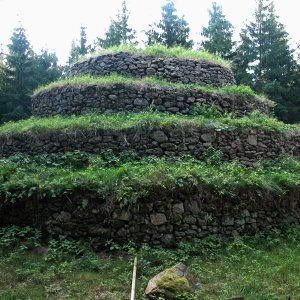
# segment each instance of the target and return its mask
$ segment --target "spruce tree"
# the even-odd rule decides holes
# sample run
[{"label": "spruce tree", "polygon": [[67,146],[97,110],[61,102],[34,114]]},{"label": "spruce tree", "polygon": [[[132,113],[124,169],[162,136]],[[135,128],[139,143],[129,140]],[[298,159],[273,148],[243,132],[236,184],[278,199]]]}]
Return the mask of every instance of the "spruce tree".
[{"label": "spruce tree", "polygon": [[128,23],[129,17],[129,12],[127,8],[126,1],[124,0],[122,2],[122,7],[116,17],[116,20],[111,20],[111,22],[108,30],[105,34],[105,38],[98,38],[96,44],[102,48],[108,48],[113,46],[117,46],[127,44],[132,44],[136,43],[135,40],[135,31],[131,28],[130,28]]},{"label": "spruce tree", "polygon": [[209,11],[210,19],[207,27],[204,27],[202,31],[202,35],[205,39],[201,44],[204,50],[213,53],[222,57],[226,59],[231,59],[232,51],[234,44],[232,40],[233,32],[233,27],[231,23],[226,19],[224,13],[223,15],[222,8],[216,2],[212,2],[212,7]]},{"label": "spruce tree", "polygon": [[39,55],[35,54],[34,57],[34,77],[36,81],[36,86],[41,85],[45,85],[50,82],[52,82],[56,80],[62,76],[62,68],[58,63],[58,59],[55,53],[51,53],[47,49],[43,49]]},{"label": "spruce tree", "polygon": [[241,39],[241,43],[238,48],[235,60],[235,70],[237,82],[252,86],[255,91],[267,94],[267,96],[278,103],[276,110],[279,117],[287,120],[287,113],[284,108],[289,100],[287,99],[289,90],[293,81],[296,65],[293,55],[293,51],[289,46],[289,41],[288,34],[285,30],[283,25],[279,22],[275,12],[273,1],[269,0],[257,0],[257,7],[254,16],[254,21],[249,23],[242,31],[240,35]]},{"label": "spruce tree", "polygon": [[187,22],[182,15],[180,18],[176,13],[177,11],[175,7],[174,0],[167,0],[167,2],[162,8],[162,17],[158,24],[150,25],[150,29],[146,33],[147,39],[146,44],[149,45],[157,43],[164,45],[168,47],[181,46],[185,48],[191,48],[193,45],[193,41],[189,39],[189,35],[190,29]]},{"label": "spruce tree", "polygon": [[35,54],[32,49],[26,36],[24,28],[21,26],[14,30],[11,40],[11,44],[8,45],[8,53],[5,59],[0,66],[0,121],[16,120],[27,117],[31,114],[31,95],[34,89],[38,87],[41,84],[46,84],[58,78],[61,74],[61,70],[57,63],[57,59],[56,55],[45,50],[39,55]]},{"label": "spruce tree", "polygon": [[30,95],[36,84],[35,78],[33,77],[34,71],[34,67],[33,63],[34,59],[34,54],[26,37],[24,28],[21,26],[15,29],[11,38],[11,42],[8,46],[9,51],[6,60],[5,82],[6,88],[6,109],[7,113],[2,117],[5,119],[18,119],[23,118],[29,115],[31,110],[30,99]]},{"label": "spruce tree", "polygon": [[6,113],[6,100],[5,102],[6,94],[5,92],[6,88],[6,82],[5,77],[7,72],[6,69],[4,62],[3,56],[1,54],[0,57],[0,124],[1,122],[1,116]]},{"label": "spruce tree", "polygon": [[89,45],[87,45],[86,28],[87,27],[81,26],[80,29],[80,34],[79,45],[76,45],[76,42],[73,40],[72,42],[70,54],[68,62],[70,64],[74,62],[79,56],[86,55],[90,50],[91,46]]}]

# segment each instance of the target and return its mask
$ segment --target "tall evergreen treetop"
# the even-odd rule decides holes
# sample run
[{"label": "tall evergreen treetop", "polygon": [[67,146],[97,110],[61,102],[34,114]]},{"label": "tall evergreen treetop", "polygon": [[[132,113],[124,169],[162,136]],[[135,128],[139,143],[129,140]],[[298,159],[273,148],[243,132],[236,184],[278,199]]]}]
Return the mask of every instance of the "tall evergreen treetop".
[{"label": "tall evergreen treetop", "polygon": [[127,8],[126,1],[122,0],[122,6],[121,11],[119,11],[116,17],[116,20],[112,20],[104,38],[98,38],[96,44],[102,48],[109,48],[109,47],[135,43],[135,37],[136,31],[130,28],[128,23],[129,17],[129,12]]},{"label": "tall evergreen treetop", "polygon": [[193,41],[189,39],[189,35],[190,29],[187,22],[182,15],[180,18],[176,13],[177,11],[175,7],[174,0],[167,0],[167,2],[162,8],[162,17],[158,24],[150,25],[150,29],[146,32],[147,38],[146,44],[149,45],[157,43],[162,44],[168,46],[166,47],[181,46],[187,48],[191,48],[193,45]]},{"label": "tall evergreen treetop", "polygon": [[257,0],[257,7],[254,16],[254,21],[247,24],[240,34],[241,42],[237,50],[237,55],[235,61],[235,71],[237,82],[252,86],[258,92],[266,93],[270,98],[278,103],[277,108],[278,117],[287,120],[285,109],[286,104],[288,101],[287,96],[294,81],[294,75],[296,67],[296,63],[293,57],[293,50],[290,48],[288,34],[285,30],[283,24],[280,23],[275,13],[273,1],[269,0]]},{"label": "tall evergreen treetop", "polygon": [[72,42],[69,60],[69,64],[73,62],[80,56],[85,55],[90,51],[90,45],[87,45],[86,31],[86,27],[82,25],[81,24],[80,30],[80,34],[79,45],[76,45],[76,42],[73,40]]},{"label": "tall evergreen treetop", "polygon": [[15,29],[11,38],[11,42],[8,46],[8,52],[2,66],[0,66],[0,122],[11,120],[15,120],[27,117],[31,114],[31,95],[33,91],[38,85],[48,83],[53,80],[56,80],[61,74],[60,69],[57,63],[57,59],[56,55],[45,50],[39,55],[34,53],[27,38],[23,27],[21,26]]},{"label": "tall evergreen treetop", "polygon": [[283,25],[279,22],[275,12],[273,1],[269,0],[257,0],[257,8],[254,15],[255,20],[247,25],[245,29],[243,29],[240,35],[241,39],[241,43],[238,49],[240,61],[243,61],[247,71],[253,75],[250,83],[258,91],[263,91],[263,84],[270,81],[278,81],[283,82],[292,71],[295,66],[295,62],[293,58],[293,50],[290,49],[289,44],[288,34],[285,30]]},{"label": "tall evergreen treetop", "polygon": [[35,54],[34,59],[34,76],[36,79],[36,86],[41,85],[45,85],[50,82],[52,82],[56,80],[62,76],[62,68],[58,63],[58,59],[55,53],[51,53],[47,49],[43,49],[39,55]]},{"label": "tall evergreen treetop", "polygon": [[34,70],[33,61],[34,54],[31,48],[25,33],[25,29],[21,26],[15,29],[11,38],[11,42],[8,46],[9,53],[6,57],[6,63],[7,71],[6,80],[9,87],[7,98],[11,100],[7,104],[9,117],[17,119],[30,114],[30,94],[35,85],[35,80],[33,77]]},{"label": "tall evergreen treetop", "polygon": [[234,44],[232,40],[233,32],[233,27],[231,23],[226,19],[224,13],[223,15],[222,8],[216,2],[212,2],[212,7],[209,11],[210,19],[207,27],[204,27],[202,31],[202,36],[206,39],[202,43],[203,48],[207,51],[215,54],[227,59],[231,58],[232,50]]}]

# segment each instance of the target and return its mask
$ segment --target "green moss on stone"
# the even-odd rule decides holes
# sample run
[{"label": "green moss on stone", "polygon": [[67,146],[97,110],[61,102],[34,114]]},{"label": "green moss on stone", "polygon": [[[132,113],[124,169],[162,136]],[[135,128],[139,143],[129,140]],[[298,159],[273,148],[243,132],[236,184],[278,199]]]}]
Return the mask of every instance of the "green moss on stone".
[{"label": "green moss on stone", "polygon": [[174,295],[178,295],[190,291],[190,285],[188,281],[185,277],[179,277],[175,275],[175,271],[171,269],[168,269],[164,275],[157,281],[157,287],[163,290],[165,290],[174,294]]}]

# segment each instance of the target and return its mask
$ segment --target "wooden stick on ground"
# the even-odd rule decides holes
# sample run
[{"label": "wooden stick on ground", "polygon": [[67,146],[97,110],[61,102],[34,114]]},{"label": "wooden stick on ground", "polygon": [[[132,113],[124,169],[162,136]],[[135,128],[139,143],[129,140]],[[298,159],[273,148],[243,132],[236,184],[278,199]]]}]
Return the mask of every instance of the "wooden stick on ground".
[{"label": "wooden stick on ground", "polygon": [[136,281],[137,265],[137,255],[134,260],[133,274],[132,281],[131,296],[130,300],[134,300],[135,298],[135,289]]}]

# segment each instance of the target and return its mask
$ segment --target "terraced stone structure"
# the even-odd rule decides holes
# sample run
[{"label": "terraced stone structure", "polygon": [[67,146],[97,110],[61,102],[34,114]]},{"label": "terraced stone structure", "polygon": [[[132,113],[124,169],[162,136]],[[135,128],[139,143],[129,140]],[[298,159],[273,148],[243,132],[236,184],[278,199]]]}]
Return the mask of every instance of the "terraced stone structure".
[{"label": "terraced stone structure", "polygon": [[165,79],[172,82],[193,83],[204,85],[220,86],[228,84],[234,84],[235,82],[234,76],[230,70],[214,63],[205,61],[198,61],[187,59],[146,56],[136,55],[120,52],[122,53],[104,55],[89,59],[83,62],[75,64],[71,69],[70,74],[74,76],[75,75],[89,74],[94,75],[106,75],[114,73],[118,73],[137,77],[154,76]]},{"label": "terraced stone structure", "polygon": [[119,130],[106,129],[102,128],[98,129],[88,129],[72,131],[60,130],[49,132],[35,133],[37,134],[28,133],[0,136],[0,155],[5,156],[10,156],[17,152],[33,155],[49,153],[66,152],[72,150],[78,150],[90,153],[98,154],[102,152],[106,149],[112,149],[115,154],[130,150],[135,152],[140,156],[147,156],[151,155],[162,156],[176,156],[191,155],[198,159],[203,159],[206,152],[211,147],[222,152],[224,161],[229,161],[233,159],[239,159],[240,162],[246,165],[255,165],[259,160],[266,159],[275,159],[281,155],[291,155],[300,159],[300,132],[292,132],[288,134],[275,132],[266,132],[262,130],[246,129],[229,131],[202,125],[195,124],[192,128],[187,124],[182,124],[180,127],[170,126],[163,128],[154,126],[149,130],[145,129],[140,131],[133,127]]},{"label": "terraced stone structure", "polygon": [[237,116],[242,116],[257,111],[264,113],[269,113],[271,109],[270,105],[256,96],[256,97],[245,95],[236,95],[216,90],[216,92],[207,92],[199,90],[193,86],[185,89],[181,86],[170,87],[165,85],[143,84],[143,82],[134,81],[129,83],[107,84],[71,85],[54,87],[37,93],[32,97],[33,109],[33,113],[38,116],[67,115],[78,115],[95,111],[101,113],[126,112],[137,112],[152,109],[160,112],[164,112],[184,114],[193,114],[198,105],[216,106],[220,112],[227,113],[232,113]]},{"label": "terraced stone structure", "polygon": [[[186,154],[198,161],[207,159],[207,152],[214,151],[221,153],[223,162],[238,161],[251,170],[268,160],[276,160],[282,155],[288,155],[297,160],[300,156],[300,131],[298,127],[281,124],[274,119],[260,116],[272,112],[271,104],[262,98],[235,86],[234,77],[230,69],[209,61],[133,54],[121,52],[91,58],[72,67],[71,74],[74,78],[51,85],[35,93],[32,98],[34,118],[20,123],[4,125],[0,129],[0,156],[7,157],[20,153],[32,155],[81,151],[101,157],[106,149],[119,156],[130,150],[139,157],[157,156],[162,158],[179,157],[184,161]],[[300,185],[284,186],[282,194],[270,189],[249,184],[247,188],[237,188],[234,195],[220,193],[204,181],[196,181],[191,173],[179,179],[175,189],[169,190],[154,182],[146,193],[142,193],[131,203],[121,203],[122,195],[117,202],[110,193],[93,191],[79,185],[52,196],[46,196],[36,187],[16,201],[9,201],[0,192],[0,226],[17,225],[27,225],[41,227],[46,232],[63,233],[75,238],[88,239],[96,249],[103,247],[108,239],[121,243],[131,241],[171,247],[181,240],[195,240],[211,234],[227,235],[250,234],[293,223],[300,224]],[[120,76],[116,82],[113,76],[102,77],[113,73],[132,75],[131,79]],[[157,76],[159,80],[140,79],[148,75]],[[216,117],[205,114],[210,108]],[[124,189],[124,195],[133,188],[128,182],[128,191]],[[218,179],[226,182],[226,175]],[[83,74],[94,75],[87,79]],[[50,182],[51,178],[45,178],[45,183]],[[136,174],[136,181],[141,176]],[[3,183],[10,179],[3,178]],[[185,185],[185,179],[190,185]]]}]

